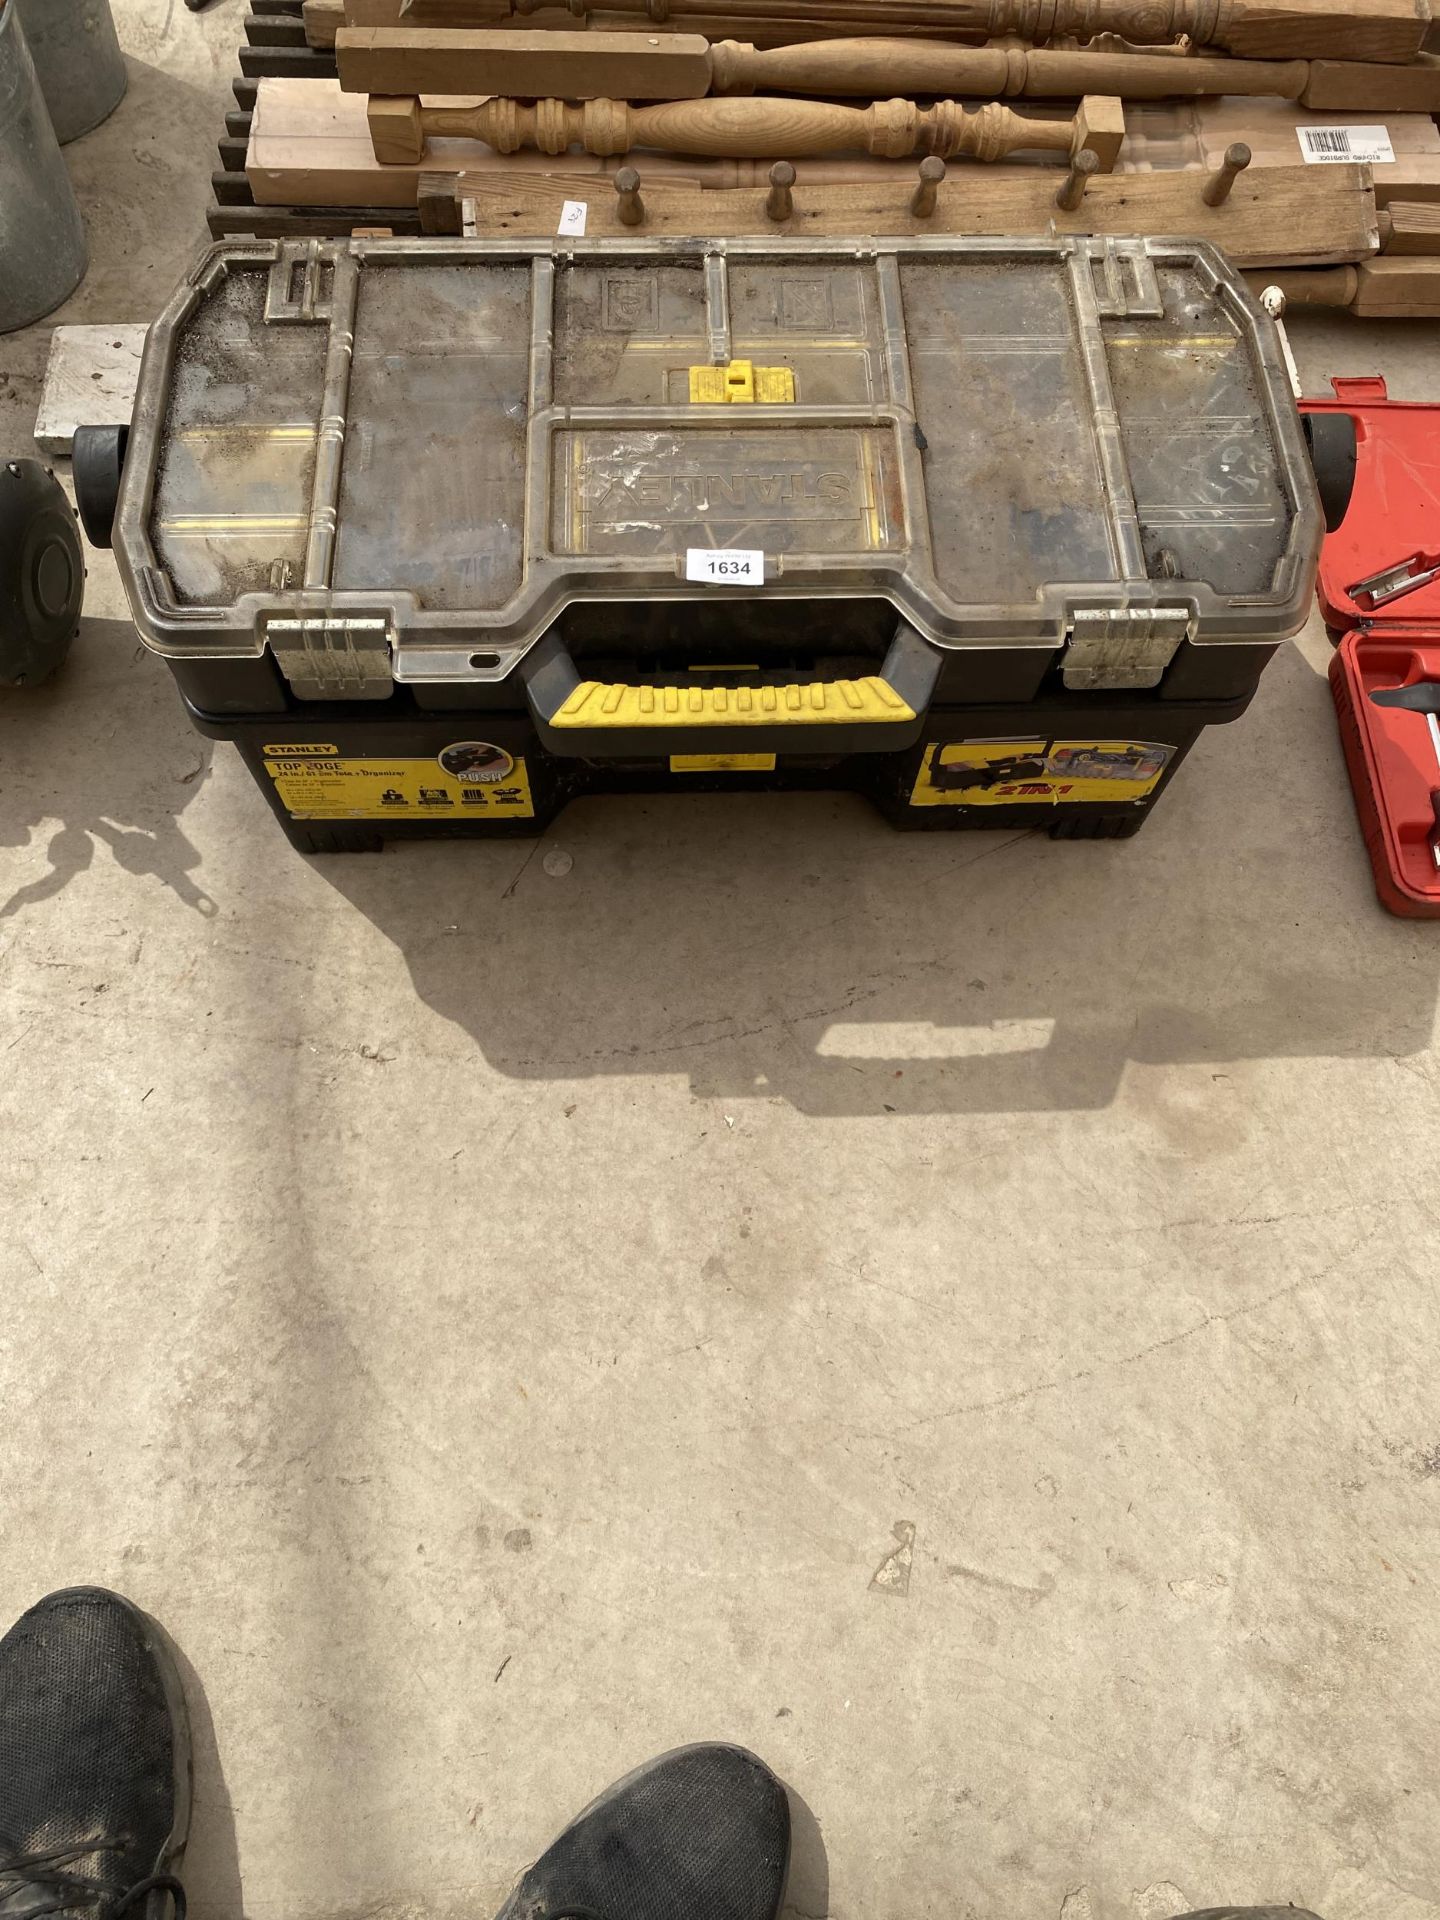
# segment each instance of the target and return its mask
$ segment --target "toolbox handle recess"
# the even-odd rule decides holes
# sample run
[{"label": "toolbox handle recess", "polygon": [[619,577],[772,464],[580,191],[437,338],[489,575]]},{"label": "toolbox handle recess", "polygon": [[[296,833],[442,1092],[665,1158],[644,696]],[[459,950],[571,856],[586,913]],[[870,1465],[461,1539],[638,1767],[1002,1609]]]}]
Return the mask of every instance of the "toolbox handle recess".
[{"label": "toolbox handle recess", "polygon": [[900,625],[879,673],[857,678],[743,686],[603,682],[583,678],[563,643],[551,636],[529,656],[522,670],[532,714],[543,744],[554,755],[578,758],[655,758],[696,749],[702,738],[707,752],[889,753],[913,744],[919,737],[940,670],[940,655],[911,626]]}]

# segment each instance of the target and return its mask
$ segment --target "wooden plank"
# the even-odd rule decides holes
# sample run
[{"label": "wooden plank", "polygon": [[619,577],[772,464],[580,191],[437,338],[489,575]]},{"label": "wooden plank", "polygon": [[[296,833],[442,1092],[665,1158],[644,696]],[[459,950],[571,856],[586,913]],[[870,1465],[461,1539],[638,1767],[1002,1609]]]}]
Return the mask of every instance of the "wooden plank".
[{"label": "wooden plank", "polygon": [[346,22],[344,0],[304,0],[303,17],[307,41],[312,47],[325,48],[334,47],[337,32]]},{"label": "wooden plank", "polygon": [[1104,234],[1173,233],[1212,239],[1240,264],[1358,260],[1374,250],[1376,239],[1374,204],[1362,167],[1314,169],[1274,169],[1260,181],[1242,174],[1222,207],[1206,207],[1195,182],[1183,175],[1092,175],[1079,208],[1068,214],[1056,208],[1053,179],[1032,169],[997,167],[968,177],[964,192],[940,191],[934,215],[919,220],[909,212],[909,195],[899,183],[796,186],[792,218],[777,224],[766,215],[767,192],[760,187],[711,192],[640,179],[645,218],[638,229],[621,224],[613,183],[596,181],[588,188],[535,176],[521,181],[490,170],[460,173],[453,188],[458,202],[472,210],[477,235],[554,234],[564,201],[581,197],[587,205],[587,237],[744,235],[1027,234],[1051,231]]},{"label": "wooden plank", "polygon": [[[314,9],[312,44],[332,44],[338,26],[400,26],[436,28],[488,28],[504,31],[553,31],[630,32],[655,28],[642,9],[588,11],[578,16],[559,6],[494,19],[490,10],[466,10],[469,0],[458,9],[447,0],[305,0],[307,21]],[[683,23],[684,32],[700,34],[712,42],[740,36],[760,48],[853,37],[857,29],[850,23],[776,16],[737,18],[717,8],[716,12],[687,15]],[[985,43],[985,30],[934,24],[919,25],[887,19],[882,27],[886,38],[920,38],[974,45]]]},{"label": "wooden plank", "polygon": [[1420,317],[1440,314],[1440,260],[1382,257],[1358,263],[1356,270],[1359,284],[1351,309],[1360,317]]},{"label": "wooden plank", "polygon": [[667,101],[702,97],[709,88],[709,44],[695,34],[550,32],[346,26],[338,30],[335,43],[340,84],[345,91],[384,95],[475,94],[584,100],[600,97]]},{"label": "wooden plank", "polygon": [[1222,22],[1215,39],[1233,53],[1260,58],[1281,58],[1299,55],[1353,61],[1401,62],[1421,51],[1429,22],[1428,8],[1401,0],[1234,0],[1234,5],[1222,8]]},{"label": "wooden plank", "polygon": [[1440,205],[1394,201],[1385,209],[1381,219],[1382,252],[1387,255],[1440,255]]},{"label": "wooden plank", "polygon": [[1351,112],[1407,113],[1440,113],[1440,60],[1424,54],[1408,65],[1394,65],[1313,60],[1301,102],[1314,113],[1332,109]]},{"label": "wooden plank", "polygon": [[247,236],[259,238],[321,237],[350,233],[357,227],[388,225],[394,233],[419,236],[419,221],[413,210],[398,211],[356,208],[228,207],[212,204],[206,216],[208,230],[214,239]]},{"label": "wooden plank", "polygon": [[307,44],[303,20],[299,18],[252,13],[243,21],[246,44],[253,46],[280,46],[305,48]]},{"label": "wooden plank", "polygon": [[245,172],[213,171],[210,177],[211,190],[214,200],[221,205],[254,205],[253,197]]},{"label": "wooden plank", "polygon": [[[1242,141],[1252,150],[1251,172],[1295,164],[1303,154],[1296,128],[1320,124],[1343,127],[1384,124],[1390,136],[1396,160],[1373,167],[1377,205],[1387,205],[1391,200],[1440,201],[1440,133],[1430,115],[1314,113],[1289,101],[1226,97],[1221,99],[1133,105],[1126,108],[1126,139],[1118,163],[1119,171],[1142,171],[1218,167],[1229,144]],[[1318,176],[1326,167],[1315,164],[1307,170]]]},{"label": "wooden plank", "polygon": [[419,177],[417,192],[417,210],[422,232],[428,234],[457,235],[462,231],[460,209],[455,195],[453,175],[426,173]]},{"label": "wooden plank", "polygon": [[287,47],[258,47],[242,44],[239,49],[239,65],[242,76],[255,79],[282,77],[325,79],[335,79],[336,69],[334,57],[309,46]]}]

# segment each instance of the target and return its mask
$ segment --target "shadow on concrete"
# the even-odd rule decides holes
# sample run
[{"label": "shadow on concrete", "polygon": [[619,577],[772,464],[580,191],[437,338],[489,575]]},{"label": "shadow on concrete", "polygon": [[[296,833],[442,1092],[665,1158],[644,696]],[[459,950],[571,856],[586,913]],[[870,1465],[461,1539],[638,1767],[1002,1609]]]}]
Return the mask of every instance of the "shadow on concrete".
[{"label": "shadow on concrete", "polygon": [[786,1789],[791,1809],[792,1849],[789,1879],[783,1913],[796,1915],[798,1920],[823,1920],[829,1911],[829,1887],[828,1862],[820,1824],[809,1805],[794,1787],[787,1782]]},{"label": "shadow on concrete", "polygon": [[[205,220],[225,110],[235,104],[223,79],[216,75],[203,87],[147,62],[127,46],[128,91],[110,118],[63,150],[86,227],[90,266],[74,296],[45,323],[149,321],[209,238]],[[175,0],[169,32],[175,35],[197,32],[192,16]],[[137,273],[137,256],[146,270]],[[226,63],[234,71],[234,52]]]},{"label": "shadow on concrete", "polygon": [[1188,1063],[1215,1069],[1264,1057],[1403,1057],[1429,1045],[1440,973],[1440,950],[1415,926],[1389,918],[1376,906],[1323,679],[1296,649],[1282,649],[1249,716],[1207,733],[1134,841],[1054,844],[1042,834],[898,834],[850,796],[690,796],[587,800],[563,814],[539,845],[419,844],[317,861],[317,870],[403,952],[420,999],[471,1035],[488,1063],[520,1079],[683,1074],[699,1096],[781,1099],[812,1115],[1095,1109],[1110,1103],[1128,1066]]},{"label": "shadow on concrete", "polygon": [[175,1656],[185,1694],[191,1732],[193,1777],[193,1797],[190,1836],[182,1869],[191,1911],[201,1920],[208,1916],[240,1916],[244,1910],[233,1808],[218,1747],[212,1715],[202,1681],[183,1649],[167,1631],[166,1637]]},{"label": "shadow on concrete", "polygon": [[138,879],[156,879],[202,916],[214,915],[216,905],[193,878],[201,857],[180,828],[179,817],[201,787],[210,765],[212,746],[191,731],[156,662],[137,659],[138,639],[127,621],[85,619],[66,667],[39,687],[0,691],[0,849],[26,847],[45,835],[47,868],[41,875],[0,893],[0,924],[59,894],[106,846],[118,864]]}]

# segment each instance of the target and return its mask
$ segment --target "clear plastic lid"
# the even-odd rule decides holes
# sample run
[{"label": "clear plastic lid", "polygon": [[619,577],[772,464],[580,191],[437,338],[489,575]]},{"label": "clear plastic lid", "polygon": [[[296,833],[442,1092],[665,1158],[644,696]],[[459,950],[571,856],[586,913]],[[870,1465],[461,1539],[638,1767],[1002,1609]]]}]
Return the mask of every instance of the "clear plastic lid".
[{"label": "clear plastic lid", "polygon": [[935,646],[1062,646],[1088,621],[1163,619],[1197,642],[1274,642],[1304,622],[1321,527],[1295,408],[1269,323],[1220,254],[1201,241],[1081,238],[666,241],[317,241],[224,244],[206,255],[151,331],[132,431],[116,541],[141,633],[167,655],[255,654],[277,622],[380,624],[398,679],[506,672],[573,600],[688,598],[714,590],[685,576],[692,549],[760,551],[764,597],[883,599]]}]

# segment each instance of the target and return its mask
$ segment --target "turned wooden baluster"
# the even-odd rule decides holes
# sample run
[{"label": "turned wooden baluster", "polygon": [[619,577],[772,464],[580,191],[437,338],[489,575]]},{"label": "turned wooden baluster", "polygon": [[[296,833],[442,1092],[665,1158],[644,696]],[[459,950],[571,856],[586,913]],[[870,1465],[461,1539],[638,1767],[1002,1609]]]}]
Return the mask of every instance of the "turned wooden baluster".
[{"label": "turned wooden baluster", "polygon": [[1099,150],[1089,122],[1099,114],[1111,127],[1117,145],[1121,123],[1119,102],[1086,100],[1072,119],[1030,119],[995,101],[973,108],[944,99],[925,109],[899,98],[862,108],[802,100],[737,97],[634,106],[618,100],[596,99],[574,104],[556,100],[520,101],[498,98],[469,107],[423,106],[419,100],[371,96],[369,117],[376,158],[385,163],[415,163],[423,158],[425,138],[435,134],[473,137],[506,154],[529,148],[556,156],[577,145],[596,155],[622,154],[639,147],[732,158],[805,157],[857,149],[895,159],[917,153],[994,162],[1017,150],[1053,151],[1068,156],[1086,144]]},{"label": "turned wooden baluster", "polygon": [[[871,38],[834,40],[764,49],[739,41],[720,41],[709,49],[710,90],[713,95],[790,92],[819,96],[960,95],[974,98],[1029,97],[1073,98],[1088,93],[1157,100],[1175,96],[1232,93],[1300,99],[1310,77],[1309,60],[1237,61],[1226,55],[1196,56],[1174,61],[1144,55],[1088,49],[1072,51],[1015,47],[968,47],[939,42]],[[522,91],[477,84],[473,91]]]},{"label": "turned wooden baluster", "polygon": [[[903,25],[945,33],[977,31],[991,38],[1011,34],[1033,43],[1069,36],[1083,43],[1109,33],[1137,45],[1169,44],[1184,37],[1196,46],[1218,46],[1256,58],[1311,57],[1389,62],[1407,61],[1422,50],[1431,17],[1426,0],[1370,0],[1363,13],[1349,0],[725,0],[724,10],[743,34],[746,21],[769,22],[777,17],[879,35]],[[567,0],[571,13],[582,18],[591,11],[634,16],[642,25],[683,27],[688,18],[715,14],[712,0]],[[519,17],[554,6],[556,0],[471,0],[464,17],[472,23]]]}]

